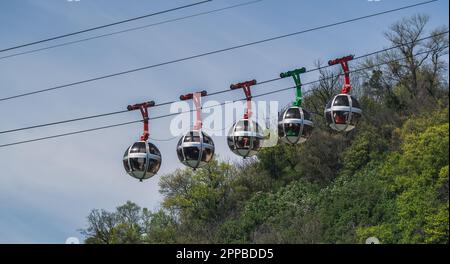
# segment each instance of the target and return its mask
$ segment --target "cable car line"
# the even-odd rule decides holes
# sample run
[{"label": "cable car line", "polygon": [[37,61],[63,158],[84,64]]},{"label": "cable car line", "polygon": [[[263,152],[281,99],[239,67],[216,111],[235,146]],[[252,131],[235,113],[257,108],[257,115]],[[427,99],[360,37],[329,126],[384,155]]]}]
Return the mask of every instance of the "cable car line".
[{"label": "cable car line", "polygon": [[80,43],[109,36],[116,35],[128,32],[135,31],[156,26],[173,22],[184,20],[191,18],[200,16],[219,12],[240,7],[253,4],[260,2],[265,0],[255,0],[220,8],[211,10],[177,18],[165,20],[158,22],[141,26],[134,27],[109,33],[99,35],[66,42],[54,45],[16,53],[0,57],[0,61],[1,60],[22,55],[30,54],[59,47],[68,46],[73,44]]},{"label": "cable car line", "polygon": [[38,125],[31,126],[22,128],[8,130],[4,131],[0,131],[0,134],[3,134],[15,132],[32,129],[44,127],[61,124],[79,121],[102,117],[119,114],[128,112],[128,110],[120,110],[122,111],[117,111],[108,113],[95,115],[82,117],[73,119],[60,121]]},{"label": "cable car line", "polygon": [[[0,135],[10,133],[32,129],[50,126],[79,121],[109,116],[128,112],[128,110],[121,110],[108,113],[94,115],[65,120],[59,121],[38,125],[13,129],[8,130],[0,131]],[[391,50],[407,45],[412,44],[409,42],[380,50],[362,55],[356,57],[353,59],[361,59]],[[423,41],[434,37],[449,33],[449,31],[446,31],[419,39],[415,42]],[[281,78],[275,78],[268,80],[258,82],[255,86],[281,80]],[[227,89],[210,93],[206,96],[211,96],[229,92],[232,90]],[[316,71],[327,68],[333,66],[327,65],[311,69],[306,71],[307,73]],[[169,105],[179,101],[172,101],[156,104],[155,107]]]},{"label": "cable car line", "polygon": [[202,1],[186,5],[173,8],[144,15],[136,17],[115,22],[78,31],[61,35],[40,40],[27,43],[14,46],[7,48],[0,49],[0,53],[3,52],[17,49],[33,45],[51,41],[63,38],[80,34],[117,25],[126,23],[142,19],[149,17],[166,13],[187,8],[207,3],[213,0],[205,0]]},{"label": "cable car line", "polygon": [[118,76],[158,67],[181,62],[224,52],[242,48],[259,44],[276,40],[285,38],[310,32],[353,22],[394,12],[432,3],[439,0],[429,0],[431,1],[421,2],[416,4],[405,6],[376,13],[359,17],[312,28],[287,34],[277,36],[234,46],[227,48],[217,50],[182,58],[146,66],[106,75],[96,77],[53,87],[24,93],[2,98],[0,98],[0,102],[41,93],[57,90],[82,84]]},{"label": "cable car line", "polygon": [[[121,123],[105,126],[83,130],[76,131],[67,133],[44,137],[10,143],[0,145],[0,148],[16,145],[24,144],[39,141],[79,134],[91,132],[101,130],[133,124],[138,123],[142,123],[144,120],[135,120],[137,121],[132,121]],[[350,71],[349,73],[353,73],[377,67],[399,61],[405,60],[405,57],[389,61]],[[290,87],[284,88],[252,96],[254,98],[261,97],[297,88],[295,85]],[[195,109],[191,110],[177,113],[174,113],[148,118],[148,120],[154,120],[168,117],[186,113],[190,113],[195,111]],[[335,78],[336,76],[332,76],[309,82],[303,84],[303,86],[310,85],[314,84],[327,79]],[[416,53],[414,56],[425,54],[429,52],[435,51],[441,49],[434,49]],[[225,105],[228,102],[225,102],[210,106],[203,108],[211,108]],[[243,101],[247,100],[247,98],[243,98],[232,101],[232,102]],[[315,90],[309,90],[304,93],[307,94]],[[447,49],[450,46],[446,46],[441,48]],[[339,76],[345,75],[343,73],[336,75]]]}]

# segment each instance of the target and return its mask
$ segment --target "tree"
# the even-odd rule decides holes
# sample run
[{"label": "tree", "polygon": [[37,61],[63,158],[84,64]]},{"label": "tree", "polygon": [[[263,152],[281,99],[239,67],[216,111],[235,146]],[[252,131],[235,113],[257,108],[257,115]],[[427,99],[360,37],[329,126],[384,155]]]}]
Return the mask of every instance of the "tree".
[{"label": "tree", "polygon": [[203,242],[212,240],[214,231],[224,218],[235,206],[235,200],[233,199],[232,184],[236,171],[230,164],[224,163],[219,163],[216,159],[203,168],[193,171],[190,169],[179,170],[174,173],[162,177],[161,184],[161,192],[166,195],[163,205],[166,210],[176,212],[178,222],[183,223],[179,231],[184,234],[184,242]]},{"label": "tree", "polygon": [[[411,96],[416,96],[418,92],[418,70],[429,56],[429,52],[423,55],[416,55],[416,53],[420,53],[425,51],[423,44],[418,41],[424,35],[425,27],[429,20],[429,16],[418,14],[395,23],[390,27],[390,31],[385,33],[386,38],[391,41],[392,44],[398,46],[398,50],[405,59],[405,63],[399,62],[392,64],[393,72],[399,79],[400,82],[407,80],[409,85],[404,86],[409,90]],[[393,55],[397,55],[395,51]]]},{"label": "tree", "polygon": [[146,220],[144,222],[145,233],[142,238],[144,243],[177,243],[177,236],[178,226],[176,222],[174,217],[163,210],[160,210],[154,213],[152,213],[145,209],[143,213]]},{"label": "tree", "polygon": [[[448,28],[443,26],[432,30],[427,34],[426,29],[429,19],[428,15],[417,14],[407,18],[405,18],[393,24],[385,34],[386,38],[397,48],[390,51],[366,60],[361,66],[363,68],[369,68],[371,70],[361,72],[360,75],[367,81],[364,86],[365,94],[373,97],[377,100],[381,99],[387,106],[395,108],[397,110],[405,110],[405,106],[409,105],[409,111],[420,112],[421,108],[433,106],[441,96],[446,96],[441,91],[449,89],[444,86],[445,80],[446,63],[442,58],[447,55],[448,39]],[[432,35],[431,39],[423,40],[422,39]],[[390,62],[386,66],[385,62]]]},{"label": "tree", "polygon": [[116,220],[115,214],[107,212],[108,211],[93,209],[87,218],[88,224],[88,228],[80,231],[82,234],[88,238],[84,241],[88,244],[109,244],[113,243],[113,229],[116,225],[117,221]]},{"label": "tree", "polygon": [[87,237],[85,243],[102,244],[125,243],[139,243],[142,232],[140,222],[141,217],[140,214],[141,208],[134,203],[128,202],[121,206],[117,207],[116,212],[108,212],[104,210],[92,210],[87,218],[88,222],[88,227],[80,232]]}]

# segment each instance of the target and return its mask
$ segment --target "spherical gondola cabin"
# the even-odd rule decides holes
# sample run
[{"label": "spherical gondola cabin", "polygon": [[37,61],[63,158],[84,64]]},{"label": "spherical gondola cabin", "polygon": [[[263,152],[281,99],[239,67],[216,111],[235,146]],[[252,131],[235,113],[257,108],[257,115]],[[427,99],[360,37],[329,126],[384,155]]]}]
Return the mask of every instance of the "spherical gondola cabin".
[{"label": "spherical gondola cabin", "polygon": [[156,174],[160,168],[162,159],[161,154],[157,147],[153,144],[147,141],[140,141],[136,142],[126,150],[123,159],[123,164],[126,171],[129,175],[141,181],[145,180],[150,178]]},{"label": "spherical gondola cabin", "polygon": [[177,145],[177,155],[181,163],[194,169],[200,168],[204,166],[213,159],[214,155],[215,147],[212,139],[207,134],[200,130],[191,130],[184,135],[179,141]]},{"label": "spherical gondola cabin", "polygon": [[310,113],[302,108],[297,106],[292,106],[283,111],[279,118],[278,127],[278,133],[280,140],[284,143],[292,145],[305,142],[311,134],[313,129],[313,124]]},{"label": "spherical gondola cabin", "polygon": [[346,132],[353,130],[356,126],[358,122],[361,117],[362,111],[359,102],[352,96],[348,94],[339,94],[334,97],[327,105],[325,111],[325,117],[328,124],[331,128],[337,131]]},{"label": "spherical gondola cabin", "polygon": [[228,145],[231,151],[236,154],[245,158],[250,157],[256,155],[261,148],[263,144],[264,139],[263,130],[259,124],[254,121],[244,118],[235,123],[229,132],[227,139]]}]

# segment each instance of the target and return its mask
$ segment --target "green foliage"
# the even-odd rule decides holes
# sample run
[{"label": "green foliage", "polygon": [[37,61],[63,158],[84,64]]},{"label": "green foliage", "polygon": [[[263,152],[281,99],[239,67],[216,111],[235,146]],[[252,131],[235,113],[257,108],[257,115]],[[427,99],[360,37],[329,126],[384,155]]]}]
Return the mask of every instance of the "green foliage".
[{"label": "green foliage", "polygon": [[398,162],[398,167],[395,177],[396,190],[399,194],[396,199],[397,203],[397,213],[399,220],[398,227],[401,234],[400,242],[407,243],[425,243],[426,235],[424,228],[428,223],[427,219],[439,213],[436,211],[440,204],[438,197],[438,191],[442,186],[438,185],[440,171],[449,164],[448,153],[449,149],[448,132],[448,122],[447,124],[431,127],[424,132],[418,135],[411,135],[406,137],[402,155]]},{"label": "green foliage", "polygon": [[[410,123],[424,124],[431,117],[425,117],[414,121],[407,122],[405,127],[410,133],[403,133],[404,143],[399,153],[392,153],[384,164],[379,169],[382,178],[389,180],[384,188],[389,191],[395,203],[394,215],[385,222],[389,228],[383,224],[359,229],[360,239],[362,234],[373,233],[377,236],[384,236],[387,243],[448,243],[448,165],[449,161],[448,120],[444,120],[445,124],[438,124],[425,129],[425,127],[415,127]],[[444,121],[437,116],[433,119],[435,124]],[[421,130],[425,131],[416,133]]]},{"label": "green foliage", "polygon": [[401,134],[401,138],[404,139],[409,136],[413,136],[423,132],[430,127],[439,124],[443,124],[448,123],[449,117],[449,112],[448,108],[441,108],[443,109],[438,109],[431,112],[427,112],[412,116],[407,120],[403,126]]},{"label": "green foliage", "polygon": [[366,129],[359,133],[355,138],[352,143],[342,154],[341,160],[344,165],[341,171],[341,175],[352,175],[366,166],[370,162],[374,160],[379,160],[383,153],[387,151],[389,146],[389,142],[386,138],[381,137],[376,128],[372,127],[366,127]]},{"label": "green foliage", "polygon": [[88,237],[85,242],[95,244],[131,243],[140,243],[142,230],[140,223],[141,215],[141,208],[134,203],[128,202],[121,206],[117,207],[116,212],[111,213],[104,210],[93,210],[88,217],[89,227],[81,232]]},{"label": "green foliage", "polygon": [[381,224],[381,225],[366,227],[358,227],[356,230],[357,238],[357,242],[360,243],[365,243],[366,239],[372,237],[376,237],[380,242],[381,243],[386,244],[390,244],[395,243],[394,234],[394,227],[388,224]]},{"label": "green foliage", "polygon": [[177,243],[177,225],[172,216],[171,216],[164,211],[160,210],[155,213],[152,213],[145,209],[144,214],[144,219],[143,223],[145,230],[143,237],[143,243]]},{"label": "green foliage", "polygon": [[436,213],[427,215],[425,219],[426,223],[424,227],[425,237],[425,243],[438,244],[436,243],[448,244],[449,230],[449,203],[445,204],[438,207]]},{"label": "green foliage", "polygon": [[362,170],[353,175],[340,177],[334,184],[325,189],[322,193],[322,198],[320,210],[323,223],[325,228],[324,233],[324,241],[330,243],[353,243],[358,241],[357,234],[357,228],[365,226],[371,226],[389,219],[393,213],[394,207],[389,194],[386,190],[386,180],[379,176],[378,169],[382,161],[378,161],[370,163]]},{"label": "green foliage", "polygon": [[[229,220],[223,225],[219,231],[220,243],[233,243],[253,241],[257,243],[297,243],[300,238],[303,242],[311,238],[308,236],[315,233],[310,231],[317,226],[317,224],[311,216],[314,212],[317,204],[316,195],[319,189],[316,185],[303,181],[296,181],[280,189],[275,193],[257,193],[248,201],[239,218]],[[306,230],[311,232],[306,236],[304,232]]]},{"label": "green foliage", "polygon": [[272,189],[276,189],[289,183],[294,180],[304,179],[313,182],[323,185],[329,184],[336,176],[341,166],[339,159],[339,155],[348,144],[348,140],[338,133],[334,135],[324,131],[316,130],[309,140],[303,144],[293,146],[281,144],[272,148],[264,149],[258,154],[259,164],[259,171],[268,173],[273,180],[273,184]]}]

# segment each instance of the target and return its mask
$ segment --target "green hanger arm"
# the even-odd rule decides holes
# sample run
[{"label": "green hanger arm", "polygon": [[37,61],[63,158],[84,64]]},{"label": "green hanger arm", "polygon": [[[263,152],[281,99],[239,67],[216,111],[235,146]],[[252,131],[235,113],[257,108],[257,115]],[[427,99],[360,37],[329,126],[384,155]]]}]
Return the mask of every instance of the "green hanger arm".
[{"label": "green hanger arm", "polygon": [[301,87],[302,85],[300,75],[306,72],[306,68],[304,66],[303,68],[297,69],[290,71],[282,73],[280,75],[281,78],[293,77],[296,87],[296,100],[293,104],[296,106],[300,107],[302,103],[302,91]]}]

